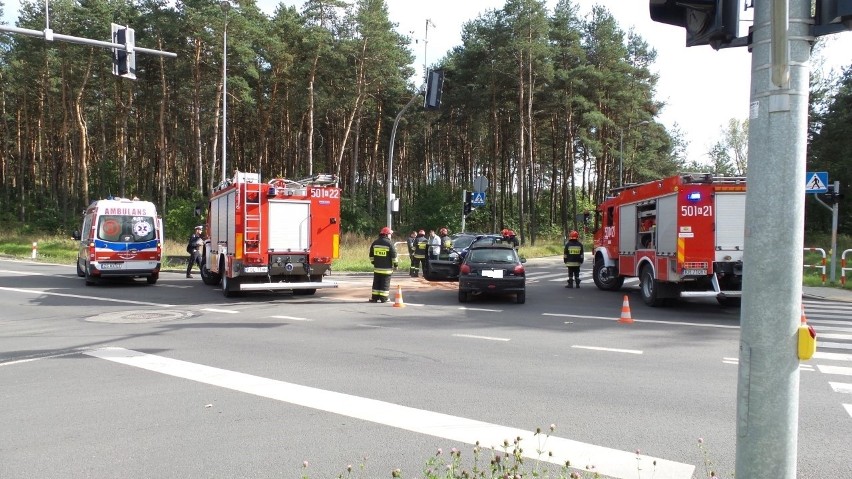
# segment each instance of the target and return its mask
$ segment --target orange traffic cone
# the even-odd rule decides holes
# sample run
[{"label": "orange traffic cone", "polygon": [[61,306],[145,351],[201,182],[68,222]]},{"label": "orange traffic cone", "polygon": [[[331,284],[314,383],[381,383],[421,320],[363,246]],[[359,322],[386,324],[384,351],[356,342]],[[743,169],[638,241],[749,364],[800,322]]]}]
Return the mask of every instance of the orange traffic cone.
[{"label": "orange traffic cone", "polygon": [[804,307],[802,304],[801,309],[801,324],[806,324],[807,322],[807,320],[805,314]]},{"label": "orange traffic cone", "polygon": [[393,305],[393,307],[400,308],[406,307],[403,301],[403,299],[401,289],[401,285],[398,285],[398,287]]},{"label": "orange traffic cone", "polygon": [[620,323],[631,324],[635,321],[632,318],[628,299],[628,295],[624,295],[623,299],[623,303],[621,311],[621,315],[618,322]]}]

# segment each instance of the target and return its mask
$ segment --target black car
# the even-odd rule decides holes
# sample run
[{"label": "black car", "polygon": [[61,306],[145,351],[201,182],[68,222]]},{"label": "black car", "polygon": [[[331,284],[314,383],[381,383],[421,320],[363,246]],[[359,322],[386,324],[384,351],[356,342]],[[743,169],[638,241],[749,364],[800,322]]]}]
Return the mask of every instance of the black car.
[{"label": "black car", "polygon": [[452,251],[448,254],[442,254],[435,258],[427,257],[424,267],[423,277],[429,281],[448,280],[453,280],[458,278],[460,264],[472,244],[491,244],[502,241],[501,235],[470,233],[460,233],[453,235],[452,240],[453,244]]},{"label": "black car", "polygon": [[459,302],[467,302],[474,295],[492,295],[515,294],[516,302],[520,304],[525,302],[525,269],[523,264],[526,260],[519,257],[517,252],[511,245],[500,242],[496,242],[492,244],[475,244],[470,247],[459,268]]}]

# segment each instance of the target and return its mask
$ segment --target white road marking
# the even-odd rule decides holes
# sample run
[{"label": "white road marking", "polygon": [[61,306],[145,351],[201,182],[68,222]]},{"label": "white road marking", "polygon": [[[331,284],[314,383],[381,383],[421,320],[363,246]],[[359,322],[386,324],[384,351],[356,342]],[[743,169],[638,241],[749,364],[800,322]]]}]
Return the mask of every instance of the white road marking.
[{"label": "white road marking", "polygon": [[269,316],[272,318],[279,319],[286,319],[298,321],[305,321],[309,322],[314,320],[311,319],[298,317],[286,316],[277,315],[273,316]]},{"label": "white road marking", "polygon": [[240,311],[230,310],[221,309],[209,308],[203,308],[200,310],[205,311],[218,313],[233,314],[238,314],[239,312]]},{"label": "white road marking", "polygon": [[623,353],[636,354],[640,355],[644,352],[640,350],[633,350],[613,348],[599,347],[591,346],[571,345],[572,348],[593,350],[611,352],[618,352]]},{"label": "white road marking", "polygon": [[72,294],[52,292],[35,289],[26,289],[16,288],[0,287],[0,290],[19,292],[24,293],[41,295],[65,297],[98,301],[122,303],[129,304],[153,306],[171,308],[177,305],[139,301],[117,299],[115,298],[107,298]]},{"label": "white road marking", "polygon": [[813,356],[814,359],[834,360],[841,361],[852,361],[852,354],[834,353],[827,353],[816,351]]},{"label": "white road marking", "polygon": [[[723,364],[739,365],[738,358],[734,358],[727,357],[722,360]],[[799,368],[800,371],[815,371],[812,365],[807,364],[803,363],[800,363]]]},{"label": "white road marking", "polygon": [[832,388],[834,392],[837,392],[847,394],[852,394],[852,384],[848,383],[829,382],[829,384]]},{"label": "white road marking", "polygon": [[825,334],[819,334],[818,332],[818,336],[817,338],[819,343],[820,338],[821,339],[833,339],[848,340],[852,340],[852,334],[847,335],[843,334],[831,334],[833,333]]},{"label": "white road marking", "polygon": [[[728,325],[708,324],[684,322],[672,321],[650,320],[637,319],[633,318],[634,322],[639,323],[653,323],[671,325],[679,325],[726,329],[739,329],[739,325]],[[543,316],[565,317],[576,318],[599,319],[618,322],[621,319],[617,317],[607,317],[583,315],[578,315],[558,313],[542,313]]]},{"label": "white road marking", "polygon": [[452,336],[457,337],[468,338],[488,340],[497,341],[510,341],[510,339],[508,338],[491,337],[485,336],[474,335],[464,334],[452,334]]},{"label": "white road marking", "polygon": [[828,326],[818,325],[815,329],[818,335],[822,331],[838,331],[847,332],[852,331],[852,326],[841,327],[833,326]]},{"label": "white road marking", "polygon": [[30,362],[45,359],[57,358],[66,356],[79,354],[86,350],[83,348],[77,348],[68,352],[54,354],[48,355],[39,355],[29,356],[22,359],[15,360],[6,362],[0,362],[0,367]]},{"label": "white road marking", "polygon": [[852,376],[852,367],[829,366],[817,365],[818,369],[823,373],[850,376]]},{"label": "white road marking", "polygon": [[852,344],[845,343],[841,343],[829,342],[820,341],[818,344],[818,349],[828,348],[829,349],[845,349],[852,350]]},{"label": "white road marking", "polygon": [[852,416],[852,404],[843,404],[844,407],[849,415]]},{"label": "white road marking", "polygon": [[503,310],[495,309],[476,308],[464,307],[460,307],[457,309],[462,310],[474,311],[487,312],[503,312]]},{"label": "white road marking", "polygon": [[593,464],[596,473],[617,478],[635,478],[638,467],[654,471],[656,479],[690,479],[696,466],[638,454],[633,451],[622,451],[552,436],[547,439],[547,449],[553,451],[553,456],[537,453],[535,445],[543,439],[530,431],[390,403],[261,377],[119,348],[103,348],[86,352],[87,355],[138,368],[306,407],[473,445],[478,442],[483,446],[502,451],[503,441],[521,437],[522,444],[529,444],[523,450],[526,457],[563,465],[568,461],[576,465]]}]

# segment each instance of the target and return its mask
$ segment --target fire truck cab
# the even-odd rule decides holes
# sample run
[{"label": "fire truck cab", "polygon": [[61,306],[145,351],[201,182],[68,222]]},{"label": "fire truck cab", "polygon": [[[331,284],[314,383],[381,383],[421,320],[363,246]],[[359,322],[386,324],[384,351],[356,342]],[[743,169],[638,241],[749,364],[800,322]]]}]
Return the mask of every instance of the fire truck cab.
[{"label": "fire truck cab", "polygon": [[641,184],[629,185],[613,190],[612,195],[598,206],[596,214],[596,231],[594,235],[594,254],[593,279],[598,288],[604,290],[619,290],[626,278],[638,277],[642,299],[647,305],[658,306],[673,298],[711,296],[723,304],[738,303],[741,297],[745,214],[746,181],[744,177],[718,177],[711,174],[698,173],[678,175]]},{"label": "fire truck cab", "polygon": [[297,181],[277,178],[263,183],[257,173],[237,172],[234,177],[218,186],[211,195],[207,221],[207,236],[202,258],[201,277],[206,285],[220,285],[226,297],[250,290],[292,290],[294,294],[312,295],[320,288],[335,288],[337,283],[324,281],[322,277],[330,273],[332,260],[339,257],[340,223],[340,190],[334,175],[320,175]]}]

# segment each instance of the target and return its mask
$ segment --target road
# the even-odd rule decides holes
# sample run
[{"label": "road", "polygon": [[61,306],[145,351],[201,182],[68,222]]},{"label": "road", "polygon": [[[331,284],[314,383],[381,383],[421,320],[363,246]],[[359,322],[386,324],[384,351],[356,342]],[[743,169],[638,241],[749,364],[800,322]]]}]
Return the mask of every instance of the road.
[{"label": "road", "polygon": [[[388,477],[398,467],[405,477],[422,477],[427,462],[441,447],[444,459],[456,447],[470,468],[474,442],[503,451],[502,443],[520,436],[525,455],[544,460],[552,474],[566,461],[610,477],[649,478],[707,477],[705,460],[719,477],[732,477],[734,469],[739,308],[722,308],[713,300],[690,299],[665,308],[646,308],[630,281],[620,293],[598,291],[588,279],[581,289],[564,289],[565,271],[558,259],[529,261],[527,303],[519,306],[509,298],[478,299],[462,306],[457,302],[456,283],[431,283],[401,275],[393,279],[393,294],[399,285],[405,307],[368,303],[370,278],[362,275],[332,275],[341,286],[309,297],[277,293],[254,293],[233,299],[180,273],[164,273],[154,287],[141,280],[86,287],[72,266],[0,260],[0,425],[0,477],[123,477],[338,477],[352,464],[354,477]],[[806,310],[822,339],[815,358],[801,364],[798,478],[852,477],[848,453],[852,428],[851,307],[837,302],[807,301]],[[619,322],[624,293],[628,298],[633,324]]]}]

